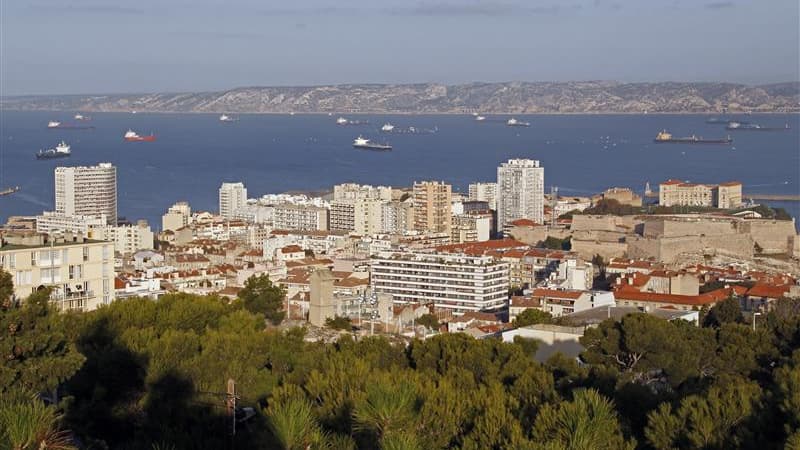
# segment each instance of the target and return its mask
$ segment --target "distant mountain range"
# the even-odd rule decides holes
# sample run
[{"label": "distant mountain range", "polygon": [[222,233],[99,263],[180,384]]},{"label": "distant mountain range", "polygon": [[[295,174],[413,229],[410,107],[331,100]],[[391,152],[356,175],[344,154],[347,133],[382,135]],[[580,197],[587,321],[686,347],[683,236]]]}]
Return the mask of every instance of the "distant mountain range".
[{"label": "distant mountain range", "polygon": [[726,109],[730,112],[800,112],[800,82],[793,82],[756,86],[728,83],[689,83],[685,82],[625,83],[605,81],[584,82],[514,82],[449,85],[428,83],[420,84],[362,84],[297,87],[244,87],[221,92],[2,97],[0,104],[5,110],[56,110],[90,112],[136,111],[141,112],[314,113],[484,113],[489,114],[558,113],[720,113]]}]

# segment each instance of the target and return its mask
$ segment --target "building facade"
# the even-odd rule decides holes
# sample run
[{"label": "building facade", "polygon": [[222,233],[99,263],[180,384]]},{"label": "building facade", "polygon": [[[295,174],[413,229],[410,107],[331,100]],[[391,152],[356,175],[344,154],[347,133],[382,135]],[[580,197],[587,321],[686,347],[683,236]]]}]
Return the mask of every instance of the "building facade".
[{"label": "building facade", "polygon": [[728,182],[717,185],[709,184],[686,183],[675,179],[664,182],[659,185],[659,206],[694,206],[711,207],[727,209],[738,207],[742,205],[742,184],[738,182]]},{"label": "building facade", "polygon": [[219,189],[219,212],[221,216],[227,219],[233,219],[235,212],[247,204],[247,190],[243,183],[239,182],[233,183],[224,182]]},{"label": "building facade", "polygon": [[448,310],[457,314],[469,311],[495,310],[504,307],[507,299],[508,265],[489,257],[475,257],[462,255],[417,253],[413,252],[381,252],[371,259],[371,285],[373,292],[393,295],[394,304],[416,304],[431,305],[440,310]]},{"label": "building facade", "polygon": [[97,216],[78,216],[61,214],[56,212],[51,212],[45,211],[42,215],[36,216],[36,231],[43,233],[70,232],[75,233],[81,233],[87,236],[91,229],[105,227],[108,222],[105,215]]},{"label": "building facade", "polygon": [[177,202],[168,209],[166,213],[162,217],[162,231],[168,231],[166,230],[174,231],[186,226],[190,223],[191,215],[191,208],[188,203],[189,202]]},{"label": "building facade", "polygon": [[108,224],[117,225],[117,176],[116,167],[109,163],[101,163],[96,166],[60,167],[55,168],[55,209],[58,214],[73,216],[86,216],[99,217],[105,215]]},{"label": "building facade", "polygon": [[468,189],[468,199],[471,201],[483,201],[487,202],[490,209],[495,210],[496,208],[496,199],[497,183],[487,182],[483,183],[480,182],[469,184]]},{"label": "building facade", "polygon": [[449,234],[451,231],[451,213],[452,190],[450,185],[443,182],[430,181],[414,182],[413,191],[414,213],[415,230],[424,233],[445,233]]},{"label": "building facade", "polygon": [[523,159],[511,159],[499,166],[497,172],[497,229],[500,233],[516,219],[529,219],[540,224],[544,224],[544,169],[537,160]]},{"label": "building facade", "polygon": [[321,207],[302,205],[283,204],[275,207],[273,225],[275,229],[290,230],[328,230],[328,209]]},{"label": "building facade", "polygon": [[114,300],[114,254],[113,243],[101,241],[86,240],[81,234],[65,233],[57,237],[41,233],[26,232],[28,233],[10,233],[0,236],[0,266],[13,277],[15,298],[23,300],[38,289],[51,288],[51,300],[60,310],[92,310],[103,304],[107,304]]}]

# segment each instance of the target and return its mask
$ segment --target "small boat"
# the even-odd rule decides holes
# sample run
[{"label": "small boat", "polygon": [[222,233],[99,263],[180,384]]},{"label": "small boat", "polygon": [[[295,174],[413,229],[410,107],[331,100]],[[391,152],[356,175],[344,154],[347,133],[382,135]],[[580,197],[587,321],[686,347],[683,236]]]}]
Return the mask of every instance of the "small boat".
[{"label": "small boat", "polygon": [[381,127],[381,131],[384,132],[391,132],[394,130],[395,126],[390,123],[386,123]]},{"label": "small boat", "polygon": [[94,126],[88,125],[82,125],[65,123],[58,121],[49,121],[47,125],[47,129],[62,129],[81,130],[94,129]]},{"label": "small boat", "polygon": [[79,113],[74,115],[74,119],[78,121],[90,121],[91,119],[91,117],[83,115]]},{"label": "small boat", "polygon": [[392,150],[392,146],[387,143],[383,144],[372,143],[369,139],[363,138],[362,136],[358,136],[353,143],[353,148],[382,151],[388,151]]},{"label": "small boat", "polygon": [[233,116],[229,116],[229,115],[223,113],[223,114],[219,116],[219,121],[224,122],[231,122],[238,121],[238,118]]},{"label": "small boat", "polygon": [[130,142],[151,142],[156,140],[156,136],[151,133],[150,135],[146,136],[141,136],[132,130],[130,128],[123,136],[124,140]]},{"label": "small boat", "polygon": [[57,121],[49,121],[47,125],[47,128],[58,128],[61,126],[61,122]]},{"label": "small boat", "polygon": [[514,118],[510,118],[506,123],[507,126],[524,127],[529,127],[531,123],[527,122],[520,121]]},{"label": "small boat", "polygon": [[486,117],[481,115],[476,115],[475,117],[475,121],[485,121],[486,119]]},{"label": "small boat", "polygon": [[44,150],[40,150],[36,155],[36,159],[53,159],[67,157],[71,156],[71,147],[62,140],[55,148]]}]

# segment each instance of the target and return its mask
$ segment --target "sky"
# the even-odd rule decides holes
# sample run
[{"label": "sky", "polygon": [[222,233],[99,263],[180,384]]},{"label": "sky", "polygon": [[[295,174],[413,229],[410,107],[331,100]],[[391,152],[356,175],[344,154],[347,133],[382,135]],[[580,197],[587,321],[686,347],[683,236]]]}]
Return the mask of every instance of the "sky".
[{"label": "sky", "polygon": [[214,91],[244,86],[317,85],[321,84],[506,81],[616,80],[626,82],[653,81],[724,81],[757,84],[800,80],[800,2],[793,0],[305,0],[0,0],[0,95]]}]

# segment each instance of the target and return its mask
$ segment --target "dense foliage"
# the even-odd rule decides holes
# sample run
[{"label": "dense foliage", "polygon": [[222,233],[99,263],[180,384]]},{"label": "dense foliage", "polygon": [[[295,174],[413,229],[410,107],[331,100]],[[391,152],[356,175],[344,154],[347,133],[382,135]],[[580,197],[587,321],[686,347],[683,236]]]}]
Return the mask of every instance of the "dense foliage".
[{"label": "dense foliage", "polygon": [[[0,404],[0,448],[68,448],[61,429],[68,429],[87,448],[141,449],[306,448],[359,449],[551,449],[794,448],[800,440],[800,309],[795,302],[784,301],[760,320],[755,332],[728,309],[721,308],[712,327],[697,327],[681,321],[668,322],[643,314],[629,315],[619,322],[607,321],[587,331],[581,343],[586,347],[581,363],[558,354],[543,364],[534,361],[535,346],[523,339],[508,344],[495,340],[476,340],[464,334],[445,334],[405,346],[381,337],[353,339],[346,335],[334,344],[308,342],[303,329],[282,330],[265,324],[263,311],[251,312],[242,301],[231,302],[217,297],[170,294],[157,301],[138,299],[121,301],[87,314],[56,314],[34,296],[21,306],[0,300],[1,333],[3,400]],[[231,435],[233,418],[226,416],[226,380],[235,379],[239,407],[253,407],[256,415],[238,423],[235,436]],[[47,406],[31,390],[51,395],[58,386],[58,406]],[[35,367],[54,368],[46,374],[27,369]],[[11,336],[7,324],[21,324]]]}]

